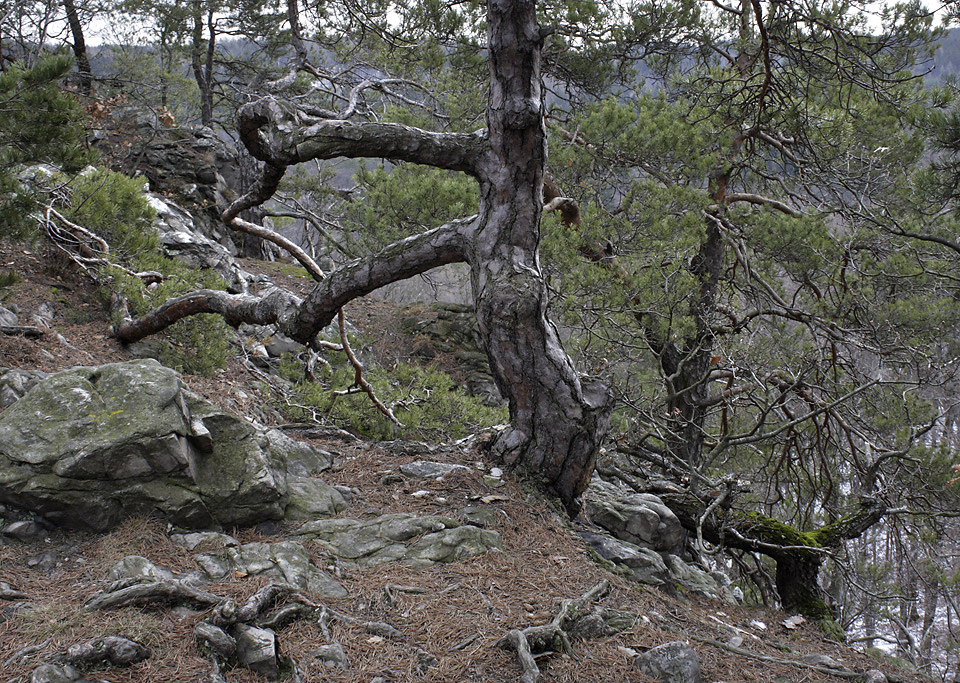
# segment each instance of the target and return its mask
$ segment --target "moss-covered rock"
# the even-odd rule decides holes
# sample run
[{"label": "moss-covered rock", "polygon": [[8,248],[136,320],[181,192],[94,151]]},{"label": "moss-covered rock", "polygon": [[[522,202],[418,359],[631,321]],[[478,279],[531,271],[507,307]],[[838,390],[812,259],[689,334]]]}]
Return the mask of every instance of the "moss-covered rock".
[{"label": "moss-covered rock", "polygon": [[[186,391],[176,373],[150,360],[76,368],[47,377],[0,415],[0,501],[37,512],[65,526],[107,529],[129,515],[158,515],[181,527],[202,528],[217,524],[247,525],[282,517],[289,501],[288,470],[299,476],[313,476],[331,465],[331,457],[274,430],[268,430],[221,410]],[[344,504],[341,498],[324,506],[340,510]]]},{"label": "moss-covered rock", "polygon": [[420,517],[407,513],[394,513],[367,520],[345,518],[307,522],[297,531],[297,535],[311,539],[341,559],[363,566],[372,566],[392,562],[418,567],[428,566],[432,564],[456,561],[480,555],[501,544],[499,533],[469,525],[463,525],[451,518],[439,516]]}]

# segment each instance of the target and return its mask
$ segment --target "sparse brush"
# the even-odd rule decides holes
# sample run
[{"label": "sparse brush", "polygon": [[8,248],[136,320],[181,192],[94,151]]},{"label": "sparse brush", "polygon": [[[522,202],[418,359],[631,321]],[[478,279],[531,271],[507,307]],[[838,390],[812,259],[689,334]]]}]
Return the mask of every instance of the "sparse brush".
[{"label": "sparse brush", "polygon": [[434,367],[425,367],[399,362],[388,370],[369,362],[364,374],[381,400],[392,408],[404,427],[398,428],[383,416],[362,393],[335,396],[333,392],[351,387],[354,379],[354,369],[341,357],[334,355],[327,359],[331,362],[332,376],[316,382],[303,382],[303,366],[290,356],[281,363],[281,375],[298,383],[294,385],[289,405],[295,419],[314,412],[325,414],[338,425],[378,439],[412,438],[417,439],[444,439],[457,438],[507,420],[506,407],[494,408],[484,405],[480,399],[464,392],[448,374]]},{"label": "sparse brush", "polygon": [[13,286],[22,281],[22,278],[15,268],[7,271],[0,271],[0,290]]}]

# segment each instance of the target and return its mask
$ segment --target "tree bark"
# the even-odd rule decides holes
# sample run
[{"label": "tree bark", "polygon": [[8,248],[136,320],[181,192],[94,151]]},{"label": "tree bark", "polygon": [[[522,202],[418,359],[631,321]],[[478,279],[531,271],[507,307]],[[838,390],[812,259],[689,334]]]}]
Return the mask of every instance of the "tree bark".
[{"label": "tree bark", "polygon": [[547,291],[540,267],[538,251],[546,145],[540,70],[541,39],[533,0],[490,0],[488,10],[491,85],[487,114],[489,150],[480,160],[481,226],[471,243],[471,276],[480,331],[498,389],[509,399],[511,427],[493,446],[507,465],[521,465],[541,479],[559,496],[572,517],[579,513],[579,496],[589,481],[602,438],[608,429],[612,398],[607,388],[598,382],[582,381],[560,344],[556,329],[546,317]]},{"label": "tree bark", "polygon": [[92,72],[86,49],[82,26],[77,7],[74,0],[64,0],[64,5],[66,16],[73,40],[72,48],[74,53],[78,74],[81,92],[85,95],[91,94],[92,88]]}]

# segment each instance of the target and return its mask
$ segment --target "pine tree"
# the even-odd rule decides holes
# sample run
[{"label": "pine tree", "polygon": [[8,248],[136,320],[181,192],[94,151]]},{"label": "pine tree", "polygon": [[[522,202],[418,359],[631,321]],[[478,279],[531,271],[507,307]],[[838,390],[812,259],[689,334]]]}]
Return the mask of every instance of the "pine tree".
[{"label": "pine tree", "polygon": [[30,68],[16,64],[0,75],[0,236],[22,235],[29,230],[30,222],[28,218],[36,206],[36,198],[21,182],[20,175],[25,165],[38,162],[51,163],[68,172],[81,168],[90,156],[83,148],[84,131],[81,123],[83,112],[79,104],[71,94],[60,89],[59,81],[70,72],[73,62],[68,55],[52,55],[43,58]]}]

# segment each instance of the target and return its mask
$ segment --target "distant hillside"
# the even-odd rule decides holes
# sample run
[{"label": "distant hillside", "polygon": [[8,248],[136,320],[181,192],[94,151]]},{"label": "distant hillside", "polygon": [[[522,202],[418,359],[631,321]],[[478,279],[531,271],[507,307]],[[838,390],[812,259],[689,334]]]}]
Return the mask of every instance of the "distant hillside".
[{"label": "distant hillside", "polygon": [[954,29],[945,34],[935,55],[933,63],[933,69],[926,77],[927,83],[931,85],[941,84],[947,81],[949,77],[960,74],[960,31]]}]

